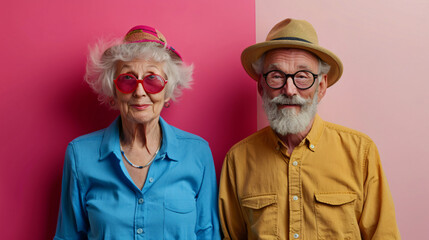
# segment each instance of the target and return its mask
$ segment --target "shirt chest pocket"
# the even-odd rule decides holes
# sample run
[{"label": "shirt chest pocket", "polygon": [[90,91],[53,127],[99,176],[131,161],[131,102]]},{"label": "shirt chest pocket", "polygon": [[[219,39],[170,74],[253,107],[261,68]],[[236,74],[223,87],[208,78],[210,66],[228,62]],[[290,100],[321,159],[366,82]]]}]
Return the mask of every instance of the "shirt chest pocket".
[{"label": "shirt chest pocket", "polygon": [[277,239],[278,231],[278,213],[277,194],[265,194],[263,195],[251,196],[243,197],[241,200],[241,204],[243,208],[244,214],[247,215],[248,226],[250,226],[250,231],[258,236],[258,239],[271,239]]},{"label": "shirt chest pocket", "polygon": [[354,211],[354,205],[357,197],[355,193],[319,193],[315,194],[315,214],[316,218],[318,239],[351,239],[360,239],[358,225]]},{"label": "shirt chest pocket", "polygon": [[195,239],[196,237],[194,231],[196,223],[197,216],[196,215],[196,201],[193,199],[166,199],[164,203],[164,239]]}]

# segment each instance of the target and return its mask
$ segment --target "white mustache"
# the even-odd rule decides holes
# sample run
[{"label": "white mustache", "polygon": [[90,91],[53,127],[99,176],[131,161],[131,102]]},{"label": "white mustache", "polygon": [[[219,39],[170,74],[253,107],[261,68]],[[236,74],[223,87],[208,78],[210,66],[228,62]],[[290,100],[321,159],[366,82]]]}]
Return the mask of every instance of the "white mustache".
[{"label": "white mustache", "polygon": [[280,95],[270,100],[270,103],[279,104],[290,104],[303,105],[307,103],[309,101],[297,95],[291,96],[293,97],[288,97],[284,95]]}]

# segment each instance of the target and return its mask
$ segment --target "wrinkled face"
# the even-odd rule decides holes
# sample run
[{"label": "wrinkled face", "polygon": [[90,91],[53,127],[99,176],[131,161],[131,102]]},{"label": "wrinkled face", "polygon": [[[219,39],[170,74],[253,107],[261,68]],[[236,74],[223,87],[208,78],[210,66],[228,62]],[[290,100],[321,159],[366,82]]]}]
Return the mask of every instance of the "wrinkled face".
[{"label": "wrinkled face", "polygon": [[[170,99],[165,97],[165,88],[160,92],[153,94],[146,93],[141,83],[139,83],[136,89],[131,93],[124,94],[115,87],[116,98],[115,96],[116,106],[120,111],[122,121],[129,124],[145,124],[154,121],[158,121],[160,114],[165,102]],[[166,79],[166,77],[163,71],[163,63],[155,62],[151,60],[134,59],[133,61],[121,62],[118,63],[115,78],[121,74],[127,73],[133,75],[138,79],[142,79],[146,76],[153,74],[159,75]]]},{"label": "wrinkled face", "polygon": [[[267,53],[264,62],[263,69],[263,73],[273,70],[280,70],[287,74],[292,74],[298,71],[303,70],[307,70],[313,73],[318,74],[318,60],[315,56],[308,52],[303,50],[297,49],[277,49]],[[279,95],[284,95],[290,97],[296,95],[298,95],[306,99],[313,98],[317,85],[317,81],[311,88],[304,90],[297,89],[290,77],[287,82],[283,88],[275,90],[270,88],[266,85],[265,81],[262,76],[261,81],[261,85],[266,91],[268,95],[271,99]],[[295,108],[299,113],[300,107],[291,105],[289,106],[277,106],[280,108]],[[319,95],[319,100],[321,97]]]},{"label": "wrinkled face", "polygon": [[[264,103],[264,108],[271,126],[276,132],[282,135],[290,134],[296,134],[304,131],[312,122],[317,111],[317,104],[325,94],[327,83],[327,76],[323,75],[319,84],[318,79],[309,89],[301,90],[296,87],[290,76],[287,80],[283,88],[277,89],[272,89],[267,85],[263,76],[261,76],[258,87]],[[301,70],[305,70],[310,71],[315,74],[318,74],[318,59],[310,53],[306,51],[297,49],[277,49],[267,53],[264,61],[263,72],[264,73],[274,70],[280,70],[287,74],[293,74]]]}]

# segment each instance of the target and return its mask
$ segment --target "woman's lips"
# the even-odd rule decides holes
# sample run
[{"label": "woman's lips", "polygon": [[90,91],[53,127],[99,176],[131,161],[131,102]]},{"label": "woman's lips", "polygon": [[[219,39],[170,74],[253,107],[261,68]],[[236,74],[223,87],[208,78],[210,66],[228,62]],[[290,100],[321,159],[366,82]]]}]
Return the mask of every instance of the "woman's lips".
[{"label": "woman's lips", "polygon": [[133,104],[130,106],[138,110],[143,110],[148,108],[149,106],[150,108],[150,104]]}]

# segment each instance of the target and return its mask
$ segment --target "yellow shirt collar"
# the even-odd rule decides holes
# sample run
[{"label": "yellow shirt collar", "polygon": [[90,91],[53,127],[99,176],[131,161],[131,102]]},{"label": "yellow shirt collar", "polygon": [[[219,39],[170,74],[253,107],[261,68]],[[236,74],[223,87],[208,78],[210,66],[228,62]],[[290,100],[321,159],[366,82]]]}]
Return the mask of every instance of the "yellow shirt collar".
[{"label": "yellow shirt collar", "polygon": [[[318,114],[316,114],[313,123],[312,128],[303,141],[307,144],[307,146],[311,151],[315,151],[317,148],[318,142],[320,138],[322,135],[324,128],[324,122]],[[278,147],[287,149],[287,148],[284,144],[271,127],[270,128],[269,135],[269,139],[278,151]]]}]

